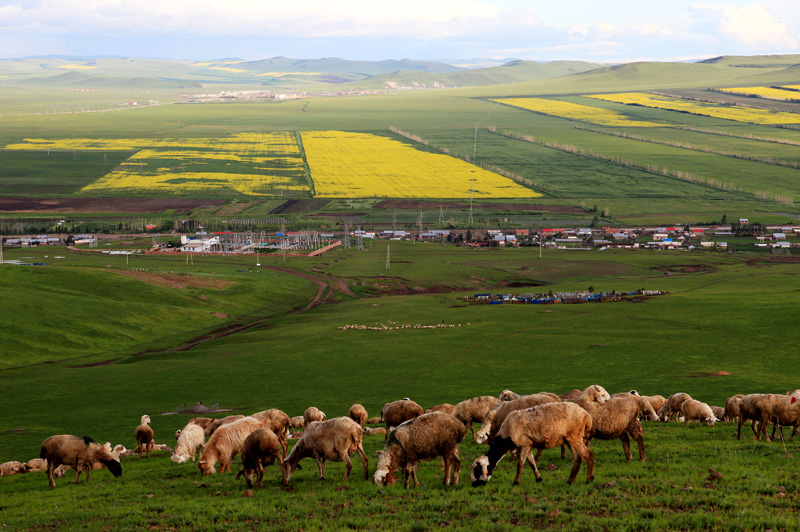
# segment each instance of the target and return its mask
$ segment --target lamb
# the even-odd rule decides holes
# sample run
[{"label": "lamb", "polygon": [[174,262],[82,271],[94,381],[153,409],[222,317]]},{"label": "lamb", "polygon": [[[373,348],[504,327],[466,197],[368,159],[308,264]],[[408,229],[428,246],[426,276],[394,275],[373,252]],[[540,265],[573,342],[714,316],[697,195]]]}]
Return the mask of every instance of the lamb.
[{"label": "lamb", "polygon": [[587,484],[594,479],[594,455],[584,442],[590,435],[593,425],[593,419],[588,412],[576,404],[565,402],[552,402],[530,408],[513,412],[507,416],[487,454],[476,459],[472,466],[471,479],[473,487],[482,486],[488,482],[498,462],[509,452],[517,451],[517,472],[513,484],[519,484],[522,470],[526,461],[530,463],[538,483],[542,481],[531,449],[547,449],[562,445],[568,446],[573,458],[573,466],[567,481],[573,484],[583,461],[587,462]]},{"label": "lamb", "polygon": [[381,411],[381,417],[386,425],[385,444],[388,438],[392,428],[397,426],[408,420],[413,419],[423,414],[424,412],[421,406],[408,398],[404,398],[390,403],[386,403]]},{"label": "lamb", "polygon": [[458,444],[463,440],[466,434],[466,426],[452,415],[442,412],[430,412],[403,423],[394,430],[384,446],[373,480],[376,485],[381,486],[396,482],[392,472],[401,467],[405,472],[405,489],[409,488],[411,477],[416,487],[420,485],[416,475],[417,463],[422,460],[431,459],[442,455],[445,470],[444,485],[450,485],[452,475],[452,484],[458,484],[461,464],[459,456]]},{"label": "lamb", "polygon": [[146,414],[141,417],[140,425],[136,427],[134,435],[138,445],[139,453],[139,459],[141,459],[142,451],[146,450],[148,459],[150,456],[150,444],[153,443],[154,437],[153,429],[149,425],[151,420],[149,415]]},{"label": "lamb", "polygon": [[502,402],[501,400],[492,396],[479,396],[459,402],[455,406],[455,410],[453,415],[468,427],[474,438],[475,434],[473,424],[475,422],[484,423],[487,412]]},{"label": "lamb", "polygon": [[209,439],[217,429],[223,426],[244,418],[244,415],[231,415],[223,418],[217,419],[208,425],[204,430],[204,436]]},{"label": "lamb", "polygon": [[353,404],[350,408],[348,412],[348,416],[355,421],[362,427],[365,425],[369,417],[367,411],[362,404]]},{"label": "lamb", "polygon": [[712,427],[717,419],[709,405],[697,400],[689,398],[681,403],[680,411],[683,415],[684,421],[684,425],[688,426],[689,422],[693,420],[698,421],[702,424],[706,424]]},{"label": "lamb", "polygon": [[680,412],[680,405],[686,400],[692,398],[689,394],[681,392],[671,395],[666,402],[657,412],[659,418],[663,421],[669,421],[673,415],[677,418]]},{"label": "lamb", "polygon": [[224,425],[215,431],[205,445],[197,466],[203,475],[215,474],[215,463],[220,462],[220,474],[230,470],[230,464],[232,460],[241,450],[244,441],[251,432],[262,427],[263,422],[251,417],[246,417]]},{"label": "lamb", "polygon": [[435,412],[443,412],[449,414],[453,414],[455,410],[455,406],[449,403],[445,403],[434,406],[424,412],[426,413]]},{"label": "lamb", "polygon": [[56,487],[53,477],[54,470],[63,464],[74,468],[76,472],[76,485],[78,482],[82,471],[86,471],[86,481],[90,482],[90,473],[94,462],[102,462],[115,477],[121,476],[122,469],[119,461],[114,459],[104,448],[89,437],[80,437],[69,435],[55,435],[46,439],[41,446],[40,458],[47,460],[47,476],[50,487]]},{"label": "lamb", "polygon": [[326,464],[326,460],[337,461],[345,461],[345,471],[344,480],[349,481],[352,464],[350,455],[357,451],[364,467],[364,479],[368,480],[368,460],[362,445],[362,439],[363,431],[360,425],[348,417],[340,417],[325,421],[312,422],[308,425],[289,455],[284,461],[286,468],[286,483],[290,480],[300,460],[309,457],[314,457],[317,462],[319,479],[324,480]]},{"label": "lamb", "polygon": [[22,473],[25,473],[29,471],[27,467],[26,463],[21,462],[17,461],[9,461],[4,463],[0,464],[0,477],[11,476]]},{"label": "lamb", "polygon": [[604,440],[621,439],[625,456],[629,462],[632,458],[630,448],[630,439],[633,438],[637,442],[640,460],[646,461],[643,431],[639,417],[643,414],[653,420],[658,419],[656,413],[648,401],[641,397],[623,393],[621,396],[614,397],[602,404],[586,400],[586,398],[579,399],[575,404],[585,409],[592,416],[592,427],[587,437]]},{"label": "lamb", "polygon": [[514,400],[498,403],[498,405],[487,413],[483,425],[475,435],[476,442],[481,444],[487,442],[491,445],[494,441],[499,430],[506,417],[512,412],[529,408],[542,404],[554,402],[560,402],[560,399],[556,400],[548,394],[535,394],[520,397]]},{"label": "lamb", "polygon": [[306,409],[303,415],[304,419],[304,424],[307,425],[313,421],[325,421],[326,417],[325,413],[315,407],[311,406]]},{"label": "lamb", "polygon": [[277,437],[283,450],[282,458],[285,457],[288,451],[288,445],[287,438],[290,433],[291,420],[287,414],[278,409],[269,409],[253,414],[251,417],[262,421],[262,427],[271,429]]},{"label": "lamb", "polygon": [[740,405],[741,401],[744,396],[743,394],[736,394],[726,399],[724,410],[725,420],[731,422],[735,421],[738,422],[740,415]]},{"label": "lamb", "polygon": [[172,463],[185,463],[190,457],[193,463],[199,446],[202,454],[202,449],[205,442],[204,433],[204,429],[199,425],[189,423],[185,426],[181,433],[175,448],[175,450],[171,457]]},{"label": "lamb", "polygon": [[264,468],[274,463],[277,457],[282,473],[283,484],[287,485],[286,467],[280,455],[283,449],[279,439],[270,428],[261,428],[252,432],[245,440],[242,447],[242,467],[234,479],[238,479],[243,474],[248,491],[253,488],[253,477],[257,472],[257,487],[262,488]]}]

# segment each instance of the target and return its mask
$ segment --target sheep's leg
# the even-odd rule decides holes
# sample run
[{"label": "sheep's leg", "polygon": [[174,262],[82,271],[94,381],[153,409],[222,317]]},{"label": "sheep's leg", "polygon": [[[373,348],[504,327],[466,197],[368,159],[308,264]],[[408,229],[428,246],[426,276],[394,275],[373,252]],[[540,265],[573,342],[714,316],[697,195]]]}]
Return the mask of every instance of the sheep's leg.
[{"label": "sheep's leg", "polygon": [[461,461],[458,452],[457,446],[451,458],[452,466],[452,484],[458,484],[460,475]]},{"label": "sheep's leg", "polygon": [[258,464],[257,473],[257,485],[260,490],[263,486],[263,481],[264,469],[263,465],[260,463]]},{"label": "sheep's leg", "polygon": [[85,470],[86,474],[86,482],[90,482],[91,481],[90,474],[92,469],[92,465],[90,464],[84,464],[83,469]]},{"label": "sheep's leg", "polygon": [[[569,484],[573,484],[576,478],[583,460],[584,449],[586,452],[591,453],[587,447],[582,449],[580,444],[578,442],[574,442],[569,445],[571,456],[572,454],[573,464],[567,482]],[[587,484],[589,481],[588,476],[587,478]],[[587,464],[587,472],[589,468]]]},{"label": "sheep's leg", "polygon": [[411,475],[413,479],[415,487],[419,487],[420,484],[417,477],[417,466],[418,465],[414,464],[411,469]]},{"label": "sheep's leg", "polygon": [[741,440],[741,431],[742,427],[745,422],[746,421],[744,417],[740,415],[740,417],[738,423],[737,440]]},{"label": "sheep's leg", "polygon": [[543,448],[538,448],[535,455],[535,460],[539,461],[541,457],[543,452]]},{"label": "sheep's leg", "polygon": [[561,447],[561,458],[562,460],[566,458],[566,449],[564,444],[562,444]]},{"label": "sheep's leg", "polygon": [[630,438],[627,432],[623,432],[620,436],[619,440],[621,440],[625,457],[628,462],[632,459],[632,454],[630,448]]},{"label": "sheep's leg", "polygon": [[350,474],[353,466],[352,462],[348,454],[346,449],[342,452],[340,452],[340,455],[345,464],[345,471],[344,480],[345,482],[349,481]]},{"label": "sheep's leg", "polygon": [[284,486],[288,486],[288,481],[287,468],[286,464],[283,460],[279,459],[278,461],[281,469],[282,477],[282,481]]},{"label": "sheep's leg", "polygon": [[411,472],[411,466],[407,465],[406,465],[404,469],[405,475],[405,490],[409,489],[410,480]]},{"label": "sheep's leg", "polygon": [[52,489],[56,487],[53,476],[55,467],[55,460],[47,460],[47,476],[49,485]]},{"label": "sheep's leg", "polygon": [[443,455],[444,469],[444,477],[443,481],[445,486],[451,485],[450,484],[452,469],[452,464],[449,455]]},{"label": "sheep's leg", "polygon": [[531,450],[528,454],[528,462],[531,467],[532,468],[537,482],[541,482],[542,480],[536,461]]},{"label": "sheep's leg", "polygon": [[[518,448],[517,472],[514,480],[511,484],[516,485],[520,483],[521,475],[525,463],[532,454],[532,448]],[[536,470],[535,461],[531,462],[535,472]]]},{"label": "sheep's leg", "polygon": [[368,459],[364,450],[361,442],[359,442],[356,448],[364,468],[364,480],[369,480],[368,471]]},{"label": "sheep's leg", "polygon": [[319,477],[320,480],[324,480],[325,468],[325,463],[323,458],[317,458],[318,473]]}]

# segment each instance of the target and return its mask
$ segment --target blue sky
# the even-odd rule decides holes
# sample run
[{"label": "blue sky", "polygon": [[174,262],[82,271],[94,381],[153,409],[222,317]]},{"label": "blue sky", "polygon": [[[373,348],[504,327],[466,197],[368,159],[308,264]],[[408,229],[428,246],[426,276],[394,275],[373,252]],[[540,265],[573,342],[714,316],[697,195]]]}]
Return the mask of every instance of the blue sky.
[{"label": "blue sky", "polygon": [[190,0],[0,0],[0,57],[55,54],[66,55],[113,55],[183,59],[241,58],[251,60],[281,56],[297,58],[341,57],[353,60],[511,58],[546,61],[561,59],[609,62],[644,60],[673,61],[725,55],[800,53],[800,4],[797,0],[731,1],[721,3],[698,1],[609,0],[605,1],[475,0]]}]

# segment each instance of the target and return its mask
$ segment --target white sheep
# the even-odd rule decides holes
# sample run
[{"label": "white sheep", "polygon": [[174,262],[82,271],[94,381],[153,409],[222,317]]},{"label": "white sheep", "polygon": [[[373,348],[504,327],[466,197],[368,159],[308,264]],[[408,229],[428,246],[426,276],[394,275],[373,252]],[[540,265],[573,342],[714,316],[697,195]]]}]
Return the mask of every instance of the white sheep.
[{"label": "white sheep", "polygon": [[690,421],[697,421],[712,427],[717,419],[711,407],[706,403],[690,398],[682,402],[680,411],[683,415],[684,421],[684,425],[687,427]]},{"label": "white sheep", "polygon": [[172,463],[183,463],[188,461],[190,457],[193,463],[195,460],[195,456],[199,447],[202,453],[202,448],[205,442],[204,430],[200,425],[192,424],[187,424],[181,432],[176,445],[175,450],[171,457]]}]

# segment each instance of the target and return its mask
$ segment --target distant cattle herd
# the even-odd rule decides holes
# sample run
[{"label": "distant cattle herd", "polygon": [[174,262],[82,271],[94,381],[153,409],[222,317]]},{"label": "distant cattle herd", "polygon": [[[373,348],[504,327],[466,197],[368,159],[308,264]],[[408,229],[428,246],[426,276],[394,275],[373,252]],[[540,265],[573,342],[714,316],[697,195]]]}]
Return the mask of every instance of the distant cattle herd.
[{"label": "distant cattle herd", "polygon": [[[426,410],[408,397],[384,404],[380,417],[369,418],[366,409],[360,404],[353,405],[346,416],[327,420],[325,413],[313,406],[294,418],[275,408],[248,415],[231,415],[223,418],[195,417],[176,433],[175,450],[155,443],[149,415],[143,415],[133,434],[138,445],[131,451],[122,445],[98,444],[92,438],[58,434],[44,440],[39,457],[26,462],[12,461],[0,464],[0,477],[45,470],[50,487],[70,468],[75,470],[77,484],[83,471],[88,482],[91,470],[107,468],[114,476],[122,475],[121,456],[136,454],[149,456],[151,450],[170,450],[175,464],[197,460],[197,467],[202,475],[230,472],[233,459],[240,454],[242,465],[235,478],[244,477],[248,497],[254,486],[262,487],[264,468],[277,462],[280,468],[282,485],[288,485],[302,458],[315,458],[320,479],[324,479],[327,460],[345,462],[344,480],[348,482],[352,468],[351,454],[357,453],[362,464],[364,480],[369,480],[369,461],[361,443],[364,434],[384,434],[384,443],[372,481],[379,486],[396,483],[395,471],[403,470],[406,489],[412,480],[417,487],[418,462],[442,457],[445,485],[458,483],[461,467],[458,445],[471,430],[477,443],[489,445],[485,454],[476,458],[469,471],[472,486],[486,485],[501,458],[510,453],[516,453],[516,485],[526,462],[530,464],[537,481],[542,481],[536,462],[544,449],[560,447],[562,458],[569,449],[573,463],[567,482],[574,483],[582,463],[586,464],[587,483],[594,479],[594,455],[589,447],[592,439],[621,440],[626,460],[631,460],[630,440],[636,441],[640,460],[646,460],[642,420],[697,422],[711,426],[717,421],[737,422],[737,439],[741,439],[741,428],[749,420],[756,440],[770,441],[783,426],[791,427],[792,440],[800,425],[800,389],[784,394],[737,394],[727,399],[724,407],[714,407],[679,392],[668,397],[640,395],[636,390],[610,395],[602,386],[592,385],[582,390],[574,390],[560,396],[547,391],[523,396],[506,389],[498,396],[478,396],[454,404],[444,403]],[[288,439],[298,439],[289,453]],[[370,428],[368,424],[385,424],[385,428]],[[472,427],[475,422],[483,424],[476,433]]]}]

